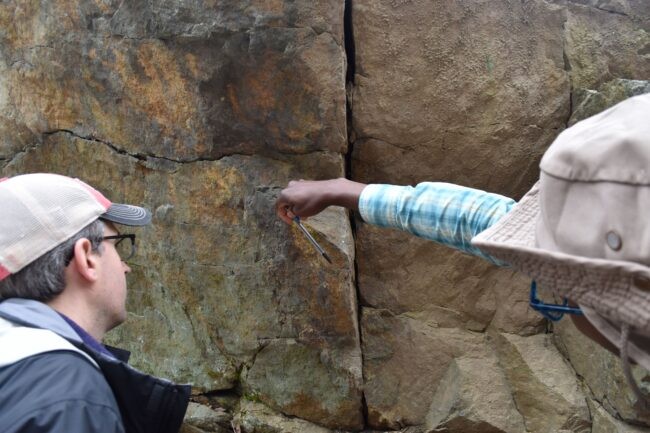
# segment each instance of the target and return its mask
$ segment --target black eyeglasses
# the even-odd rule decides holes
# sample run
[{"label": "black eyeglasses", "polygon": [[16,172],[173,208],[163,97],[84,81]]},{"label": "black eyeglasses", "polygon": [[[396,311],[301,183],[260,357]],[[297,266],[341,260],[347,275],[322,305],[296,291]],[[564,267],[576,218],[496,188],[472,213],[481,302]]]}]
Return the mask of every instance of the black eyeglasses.
[{"label": "black eyeglasses", "polygon": [[[115,239],[117,240],[114,245],[122,261],[126,261],[132,257],[135,253],[136,250],[135,241],[136,234],[122,234],[118,235],[106,236],[102,240],[110,240]],[[131,242],[124,242],[125,239],[129,239]]]}]

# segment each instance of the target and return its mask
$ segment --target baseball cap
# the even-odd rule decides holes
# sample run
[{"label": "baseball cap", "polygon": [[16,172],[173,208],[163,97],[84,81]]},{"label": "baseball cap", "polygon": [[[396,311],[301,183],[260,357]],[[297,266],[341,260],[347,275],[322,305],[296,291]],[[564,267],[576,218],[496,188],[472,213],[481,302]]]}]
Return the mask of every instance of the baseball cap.
[{"label": "baseball cap", "polygon": [[73,236],[90,223],[99,218],[119,224],[131,226],[142,226],[151,222],[151,213],[146,209],[133,205],[113,203],[97,190],[78,179],[52,173],[35,173],[0,179],[0,280],[19,271],[27,265]]}]

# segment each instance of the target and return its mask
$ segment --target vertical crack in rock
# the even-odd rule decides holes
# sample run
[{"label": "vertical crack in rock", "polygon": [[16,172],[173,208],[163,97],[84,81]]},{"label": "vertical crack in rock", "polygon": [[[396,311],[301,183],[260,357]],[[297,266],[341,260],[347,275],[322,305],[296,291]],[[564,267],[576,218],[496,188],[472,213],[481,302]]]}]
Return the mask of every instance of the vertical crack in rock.
[{"label": "vertical crack in rock", "polygon": [[346,82],[349,83],[354,84],[355,65],[355,48],[352,15],[352,0],[345,0],[344,17],[344,42],[347,60]]},{"label": "vertical crack in rock", "polygon": [[[345,88],[346,92],[346,103],[347,137],[348,146],[345,161],[345,174],[348,179],[353,179],[352,162],[353,149],[355,140],[352,110],[352,92],[355,82],[355,73],[356,67],[355,60],[356,56],[352,13],[353,13],[352,0],[345,0],[344,15],[344,44],[347,63]],[[358,282],[358,265],[355,253],[354,268],[354,282],[356,291],[358,327],[360,349],[363,347],[361,328],[361,313],[360,292]],[[365,393],[363,390],[361,394],[362,414],[364,422],[364,426],[368,426],[368,410]],[[350,224],[353,236],[356,246],[356,223],[354,214],[350,213]],[[362,375],[362,381],[366,382],[363,370],[363,350],[360,350],[361,353]]]},{"label": "vertical crack in rock", "polygon": [[569,82],[569,106],[568,115],[564,123],[565,128],[569,127],[570,120],[573,114],[573,84],[571,76],[571,72],[572,68],[570,59],[567,53],[567,40],[568,34],[567,25],[568,17],[565,15],[562,27],[563,34],[562,47],[562,52],[564,65],[564,69],[568,76]]},{"label": "vertical crack in rock", "polygon": [[345,0],[344,17],[344,44],[347,63],[345,88],[346,94],[346,110],[347,140],[348,144],[345,162],[345,174],[348,179],[353,179],[352,166],[352,157],[355,138],[352,111],[352,91],[354,87],[355,69],[355,45],[353,28],[352,9],[352,0]]}]

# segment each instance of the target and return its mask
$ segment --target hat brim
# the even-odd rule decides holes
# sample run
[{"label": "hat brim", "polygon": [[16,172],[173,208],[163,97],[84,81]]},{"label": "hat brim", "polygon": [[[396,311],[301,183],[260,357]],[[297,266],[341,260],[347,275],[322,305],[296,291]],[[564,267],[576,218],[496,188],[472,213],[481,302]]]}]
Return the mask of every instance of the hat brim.
[{"label": "hat brim", "polygon": [[129,226],[143,226],[149,224],[152,218],[151,214],[147,209],[140,207],[126,204],[112,203],[106,212],[99,217],[102,219],[116,223]]},{"label": "hat brim", "polygon": [[[499,260],[528,275],[540,286],[552,290],[557,296],[570,299],[582,307],[586,307],[614,323],[625,323],[650,336],[650,320],[647,313],[650,309],[650,292],[638,288],[638,279],[650,281],[650,268],[636,262],[609,260],[579,256],[543,249],[538,246],[535,239],[536,225],[540,214],[538,182],[511,211],[494,225],[472,239],[472,244]],[[619,341],[612,341],[615,345],[619,346]],[[591,323],[598,328],[600,323]]]}]

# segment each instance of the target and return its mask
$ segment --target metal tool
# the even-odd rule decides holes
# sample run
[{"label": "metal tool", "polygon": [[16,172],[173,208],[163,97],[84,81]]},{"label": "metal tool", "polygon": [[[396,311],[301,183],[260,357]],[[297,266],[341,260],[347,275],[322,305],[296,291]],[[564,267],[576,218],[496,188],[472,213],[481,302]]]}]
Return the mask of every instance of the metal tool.
[{"label": "metal tool", "polygon": [[309,232],[304,226],[301,222],[299,216],[294,216],[293,220],[298,226],[303,233],[309,241],[324,258],[332,265],[332,262],[328,255],[312,236]]}]

